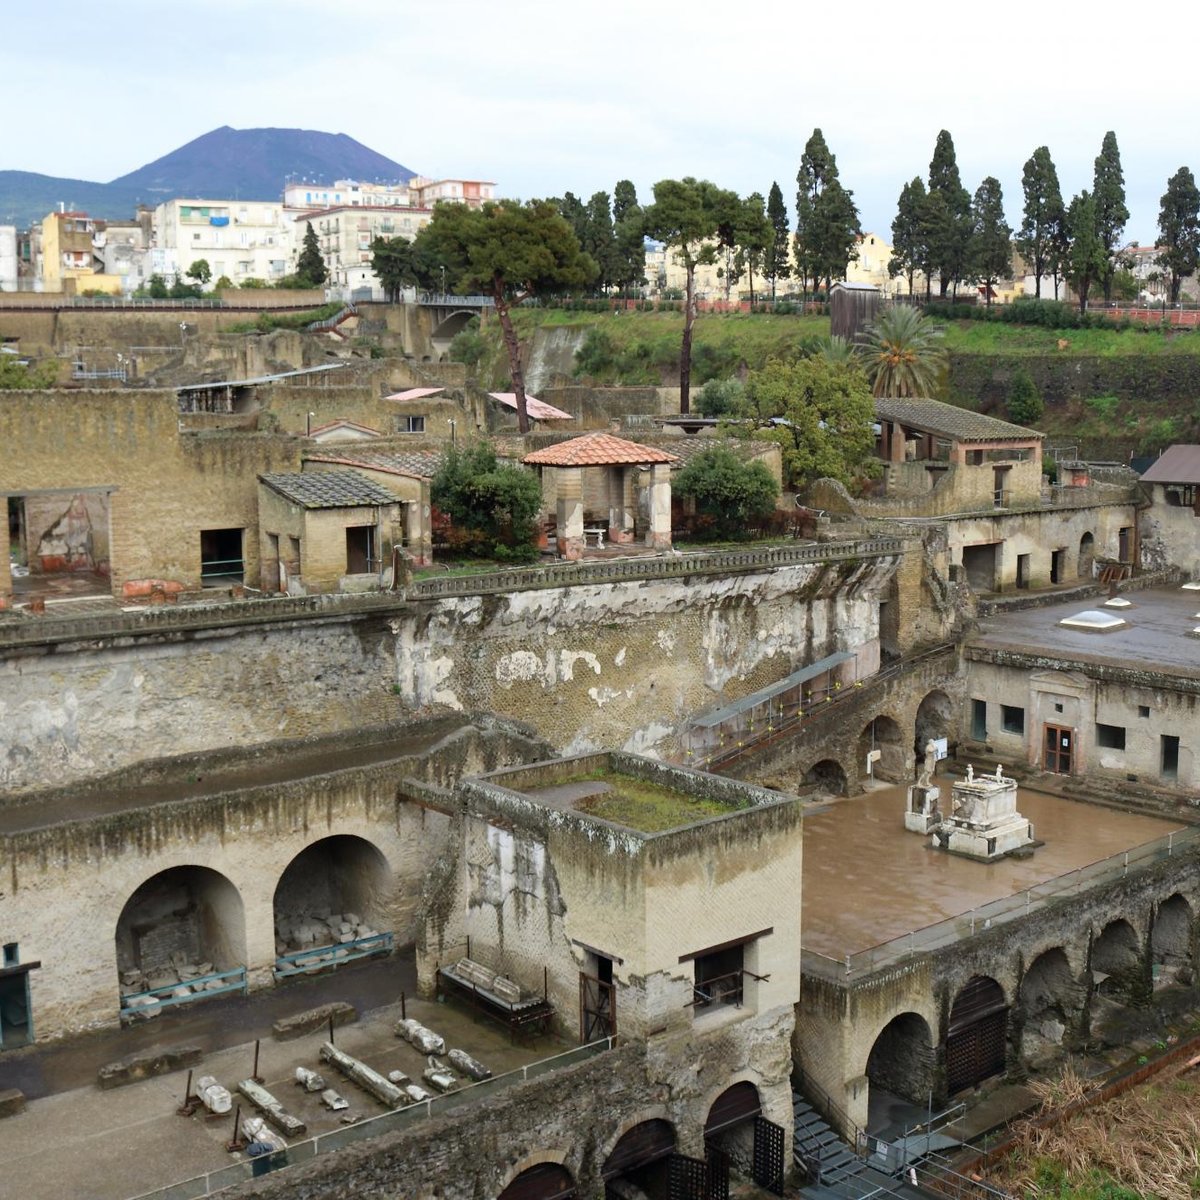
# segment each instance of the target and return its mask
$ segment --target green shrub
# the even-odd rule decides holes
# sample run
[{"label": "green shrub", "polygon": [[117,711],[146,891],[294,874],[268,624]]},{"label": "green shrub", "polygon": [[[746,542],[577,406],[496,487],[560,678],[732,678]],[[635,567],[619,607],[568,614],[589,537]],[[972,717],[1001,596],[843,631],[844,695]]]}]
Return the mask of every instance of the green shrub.
[{"label": "green shrub", "polygon": [[1030,374],[1022,367],[1015,374],[1009,389],[1007,404],[1008,413],[1011,420],[1018,425],[1035,427],[1044,414],[1044,405]]},{"label": "green shrub", "polygon": [[448,349],[448,354],[451,361],[465,364],[471,368],[476,368],[488,352],[488,342],[479,331],[479,321],[477,317],[472,317],[465,327],[454,336]]},{"label": "green shrub", "polygon": [[462,449],[452,446],[445,451],[431,485],[431,502],[452,521],[455,535],[450,541],[459,548],[484,553],[508,561],[528,561],[531,555],[522,547],[532,547],[534,536],[534,520],[541,506],[541,488],[537,477],[530,471],[507,464],[500,464],[490,443],[479,442]]},{"label": "green shrub", "polygon": [[724,416],[733,412],[740,401],[744,391],[744,385],[735,376],[723,379],[709,379],[700,390],[697,397],[697,410],[701,416],[712,418]]},{"label": "green shrub", "polygon": [[714,447],[698,454],[680,471],[672,486],[676,495],[694,500],[698,514],[712,520],[714,533],[718,536],[732,537],[744,533],[749,522],[767,516],[773,509],[779,486],[762,462],[744,462],[725,447]]}]

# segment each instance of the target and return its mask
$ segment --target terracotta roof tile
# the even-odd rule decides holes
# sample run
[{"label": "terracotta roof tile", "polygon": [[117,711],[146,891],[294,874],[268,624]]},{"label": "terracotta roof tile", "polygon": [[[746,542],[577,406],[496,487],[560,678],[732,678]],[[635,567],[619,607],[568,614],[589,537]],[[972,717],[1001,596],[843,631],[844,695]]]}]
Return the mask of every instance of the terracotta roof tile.
[{"label": "terracotta roof tile", "polygon": [[522,459],[526,464],[561,467],[623,465],[679,462],[678,457],[660,449],[628,441],[603,432],[594,432],[533,452]]}]

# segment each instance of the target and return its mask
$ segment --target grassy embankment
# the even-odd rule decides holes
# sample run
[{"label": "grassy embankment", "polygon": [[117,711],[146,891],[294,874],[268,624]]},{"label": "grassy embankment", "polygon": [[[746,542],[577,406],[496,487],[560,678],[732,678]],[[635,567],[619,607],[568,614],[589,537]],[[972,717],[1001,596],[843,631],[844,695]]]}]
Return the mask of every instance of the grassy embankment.
[{"label": "grassy embankment", "polygon": [[[1060,330],[978,321],[944,322],[944,347],[958,364],[986,367],[993,359],[1002,378],[1027,358],[1032,369],[1065,360],[1101,360],[1101,369],[1090,368],[1089,378],[1102,380],[1111,371],[1112,389],[1125,395],[1108,394],[1100,381],[1090,388],[1084,382],[1063,398],[1047,404],[1040,426],[1052,438],[1137,450],[1154,450],[1173,441],[1200,436],[1200,397],[1165,399],[1136,389],[1139,361],[1158,372],[1189,366],[1200,354],[1200,330],[1165,334],[1158,328]],[[670,385],[677,382],[681,314],[628,311],[617,314],[528,308],[515,314],[521,339],[528,344],[557,330],[574,329],[584,334],[585,348],[575,362],[578,380],[601,386]],[[829,333],[829,320],[823,317],[764,314],[703,314],[695,321],[692,386],[759,367],[770,357],[788,355]],[[483,328],[484,355],[479,365],[479,377],[493,387],[508,383],[507,364],[495,323]],[[981,403],[979,396],[955,386],[954,370],[940,398],[1007,417],[1001,398],[1006,385],[992,386],[993,400]]]}]

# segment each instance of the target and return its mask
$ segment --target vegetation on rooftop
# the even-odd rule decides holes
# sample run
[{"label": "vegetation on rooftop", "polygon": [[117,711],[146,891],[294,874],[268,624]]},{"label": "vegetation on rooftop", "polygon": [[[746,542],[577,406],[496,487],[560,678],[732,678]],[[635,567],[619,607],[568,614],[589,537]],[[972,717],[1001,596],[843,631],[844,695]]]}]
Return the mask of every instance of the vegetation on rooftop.
[{"label": "vegetation on rooftop", "polygon": [[645,833],[657,833],[683,826],[712,817],[727,815],[738,807],[703,797],[693,797],[673,789],[620,773],[598,770],[559,781],[555,786],[588,781],[603,781],[610,790],[574,801],[572,807],[578,812]]}]

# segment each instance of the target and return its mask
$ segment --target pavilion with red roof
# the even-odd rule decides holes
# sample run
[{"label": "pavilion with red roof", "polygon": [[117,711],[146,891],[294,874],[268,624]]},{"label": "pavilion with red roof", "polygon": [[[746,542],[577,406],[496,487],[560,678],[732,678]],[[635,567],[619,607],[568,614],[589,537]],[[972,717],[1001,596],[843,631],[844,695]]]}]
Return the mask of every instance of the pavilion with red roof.
[{"label": "pavilion with red roof", "polygon": [[[638,478],[641,471],[649,470],[647,546],[663,550],[671,546],[671,503],[670,468],[680,458],[658,448],[635,443],[604,432],[593,432],[531,452],[522,461],[539,469],[543,478],[543,491],[547,498],[554,494],[559,555],[568,559],[579,559],[590,537],[600,546],[605,536],[615,545],[634,542]],[[602,518],[606,524],[589,528],[585,517],[583,471],[594,467],[605,470],[607,509]]]}]

